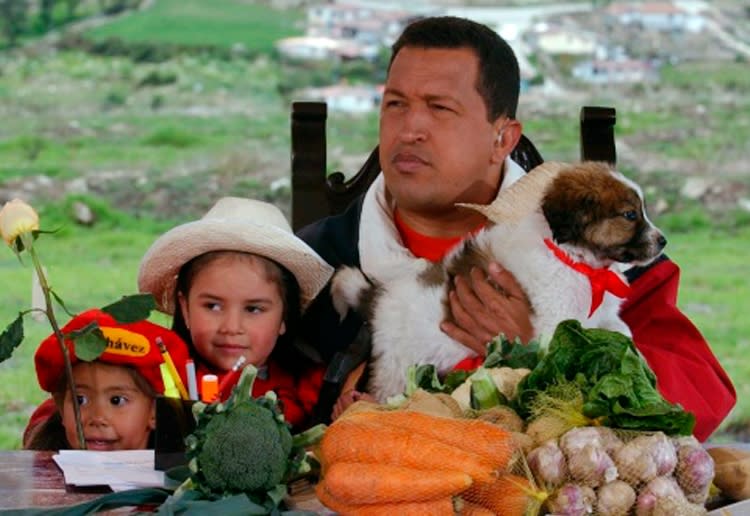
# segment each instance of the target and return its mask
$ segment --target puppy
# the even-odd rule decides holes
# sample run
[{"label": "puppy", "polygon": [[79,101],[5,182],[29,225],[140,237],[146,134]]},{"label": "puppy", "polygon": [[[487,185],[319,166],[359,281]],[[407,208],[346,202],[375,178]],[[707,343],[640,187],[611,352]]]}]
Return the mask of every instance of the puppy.
[{"label": "puppy", "polygon": [[639,187],[604,163],[586,162],[579,164],[544,163],[503,191],[493,203],[487,206],[463,205],[487,215],[488,225],[448,254],[440,263],[417,260],[417,270],[404,270],[386,283],[370,282],[359,269],[348,267],[340,268],[332,278],[331,293],[335,308],[343,318],[349,309],[357,310],[372,327],[372,351],[368,391],[381,401],[404,391],[407,368],[413,364],[433,363],[441,374],[474,353],[440,331],[439,322],[451,316],[446,299],[454,276],[468,273],[474,266],[486,271],[489,261],[496,261],[513,274],[528,298],[535,337],[550,337],[558,323],[567,319],[579,319],[584,326],[606,328],[630,335],[629,327],[618,316],[621,299],[627,296],[629,288],[618,270],[623,265],[646,265],[658,256],[666,244],[665,236],[648,220]]}]

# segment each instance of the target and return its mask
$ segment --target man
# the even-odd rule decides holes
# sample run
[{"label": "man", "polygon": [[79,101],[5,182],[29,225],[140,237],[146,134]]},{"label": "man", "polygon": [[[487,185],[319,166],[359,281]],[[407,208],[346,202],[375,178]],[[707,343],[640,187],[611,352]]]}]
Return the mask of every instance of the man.
[{"label": "man", "polygon": [[[517,60],[508,44],[488,27],[465,19],[438,16],[410,24],[394,45],[381,107],[379,139],[379,156],[382,172],[369,189],[342,214],[325,219],[302,229],[300,235],[333,266],[358,265],[371,279],[383,279],[418,257],[437,261],[466,236],[486,223],[479,213],[456,207],[456,203],[487,204],[525,172],[508,157],[521,136],[522,124],[515,118],[520,84]],[[634,341],[656,373],[663,396],[697,414],[696,436],[705,440],[736,402],[733,386],[699,333],[675,305],[680,270],[666,257],[646,270],[631,276],[633,292],[622,308],[622,316],[632,329]],[[444,321],[440,328],[455,340],[483,354],[486,342],[499,333],[527,341],[532,333],[527,300],[512,276],[493,263],[489,271],[473,270],[467,278],[458,278],[449,298],[454,322]],[[305,317],[303,332],[328,361],[357,340],[363,320],[351,314],[340,324],[327,290],[312,304]],[[344,405],[359,397],[356,389],[343,395]]]}]

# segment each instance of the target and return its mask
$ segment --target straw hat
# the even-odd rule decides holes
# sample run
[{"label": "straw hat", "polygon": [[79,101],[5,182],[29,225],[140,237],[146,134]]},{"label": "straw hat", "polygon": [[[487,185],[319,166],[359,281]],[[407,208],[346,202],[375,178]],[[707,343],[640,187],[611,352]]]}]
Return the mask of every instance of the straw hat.
[{"label": "straw hat", "polygon": [[466,207],[480,212],[493,222],[498,223],[504,223],[517,222],[540,207],[544,195],[548,187],[560,172],[571,167],[572,165],[560,162],[544,162],[528,172],[514,183],[501,191],[493,202],[487,205],[460,203],[459,206]]},{"label": "straw hat", "polygon": [[296,278],[300,288],[300,302],[303,309],[311,302],[329,280],[334,270],[316,252],[294,234],[286,218],[276,206],[262,201],[233,197],[226,197],[221,199],[199,220],[180,225],[170,230],[156,240],[142,258],[138,276],[139,291],[153,294],[160,310],[170,314],[174,313],[174,293],[178,272],[183,265],[195,257],[211,251],[236,251],[252,253],[271,259],[288,269]]}]

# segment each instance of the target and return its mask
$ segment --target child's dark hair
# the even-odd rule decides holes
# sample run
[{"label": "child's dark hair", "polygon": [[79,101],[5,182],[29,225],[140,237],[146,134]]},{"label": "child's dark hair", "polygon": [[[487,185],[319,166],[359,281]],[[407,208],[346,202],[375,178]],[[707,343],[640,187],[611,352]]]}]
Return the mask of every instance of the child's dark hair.
[{"label": "child's dark hair", "polygon": [[194,258],[183,265],[178,274],[174,295],[174,303],[175,309],[173,317],[172,330],[180,336],[188,346],[191,355],[198,361],[205,361],[196,351],[190,332],[186,324],[180,307],[179,296],[187,297],[194,279],[200,271],[217,259],[228,256],[233,256],[239,259],[253,260],[262,265],[269,280],[274,281],[278,285],[283,303],[283,318],[286,328],[285,334],[279,336],[270,357],[294,372],[298,364],[297,355],[294,348],[295,332],[298,327],[301,316],[300,295],[299,285],[294,275],[279,263],[263,256],[247,252],[218,250],[205,253]]}]

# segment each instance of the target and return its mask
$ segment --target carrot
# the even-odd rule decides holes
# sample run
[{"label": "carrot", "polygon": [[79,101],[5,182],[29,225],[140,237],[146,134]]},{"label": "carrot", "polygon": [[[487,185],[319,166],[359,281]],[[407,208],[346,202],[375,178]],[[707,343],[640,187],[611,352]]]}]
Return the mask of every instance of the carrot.
[{"label": "carrot", "polygon": [[495,516],[495,513],[491,510],[485,507],[475,503],[469,502],[462,499],[454,505],[458,507],[457,514],[461,516]]},{"label": "carrot", "polygon": [[479,480],[489,482],[496,476],[495,466],[484,458],[474,453],[459,449],[443,442],[404,429],[346,419],[339,419],[328,428],[321,441],[319,453],[324,473],[329,466],[338,462],[378,463],[402,466],[432,471],[458,470],[467,473],[475,481]]},{"label": "carrot", "polygon": [[498,516],[522,516],[540,500],[545,497],[544,493],[537,491],[525,477],[509,474],[501,476],[489,483],[476,483],[462,494],[462,498],[472,503],[478,504],[491,510]]},{"label": "carrot", "polygon": [[451,471],[425,470],[385,464],[373,464],[338,462],[330,465],[325,474],[325,482],[331,495],[340,500],[350,503],[378,503],[426,501],[457,494],[471,486],[472,480],[470,476],[459,471]]},{"label": "carrot", "polygon": [[499,426],[486,421],[474,419],[462,419],[439,416],[413,411],[395,410],[378,412],[366,411],[353,413],[347,419],[393,426],[424,435],[467,451],[473,452],[486,458],[499,469],[506,469],[516,448],[512,434]]},{"label": "carrot", "polygon": [[455,512],[453,500],[450,496],[422,502],[406,502],[359,504],[351,504],[343,502],[331,495],[324,480],[316,485],[315,490],[318,500],[324,505],[342,516],[383,516],[387,515],[410,516],[453,516]]}]

